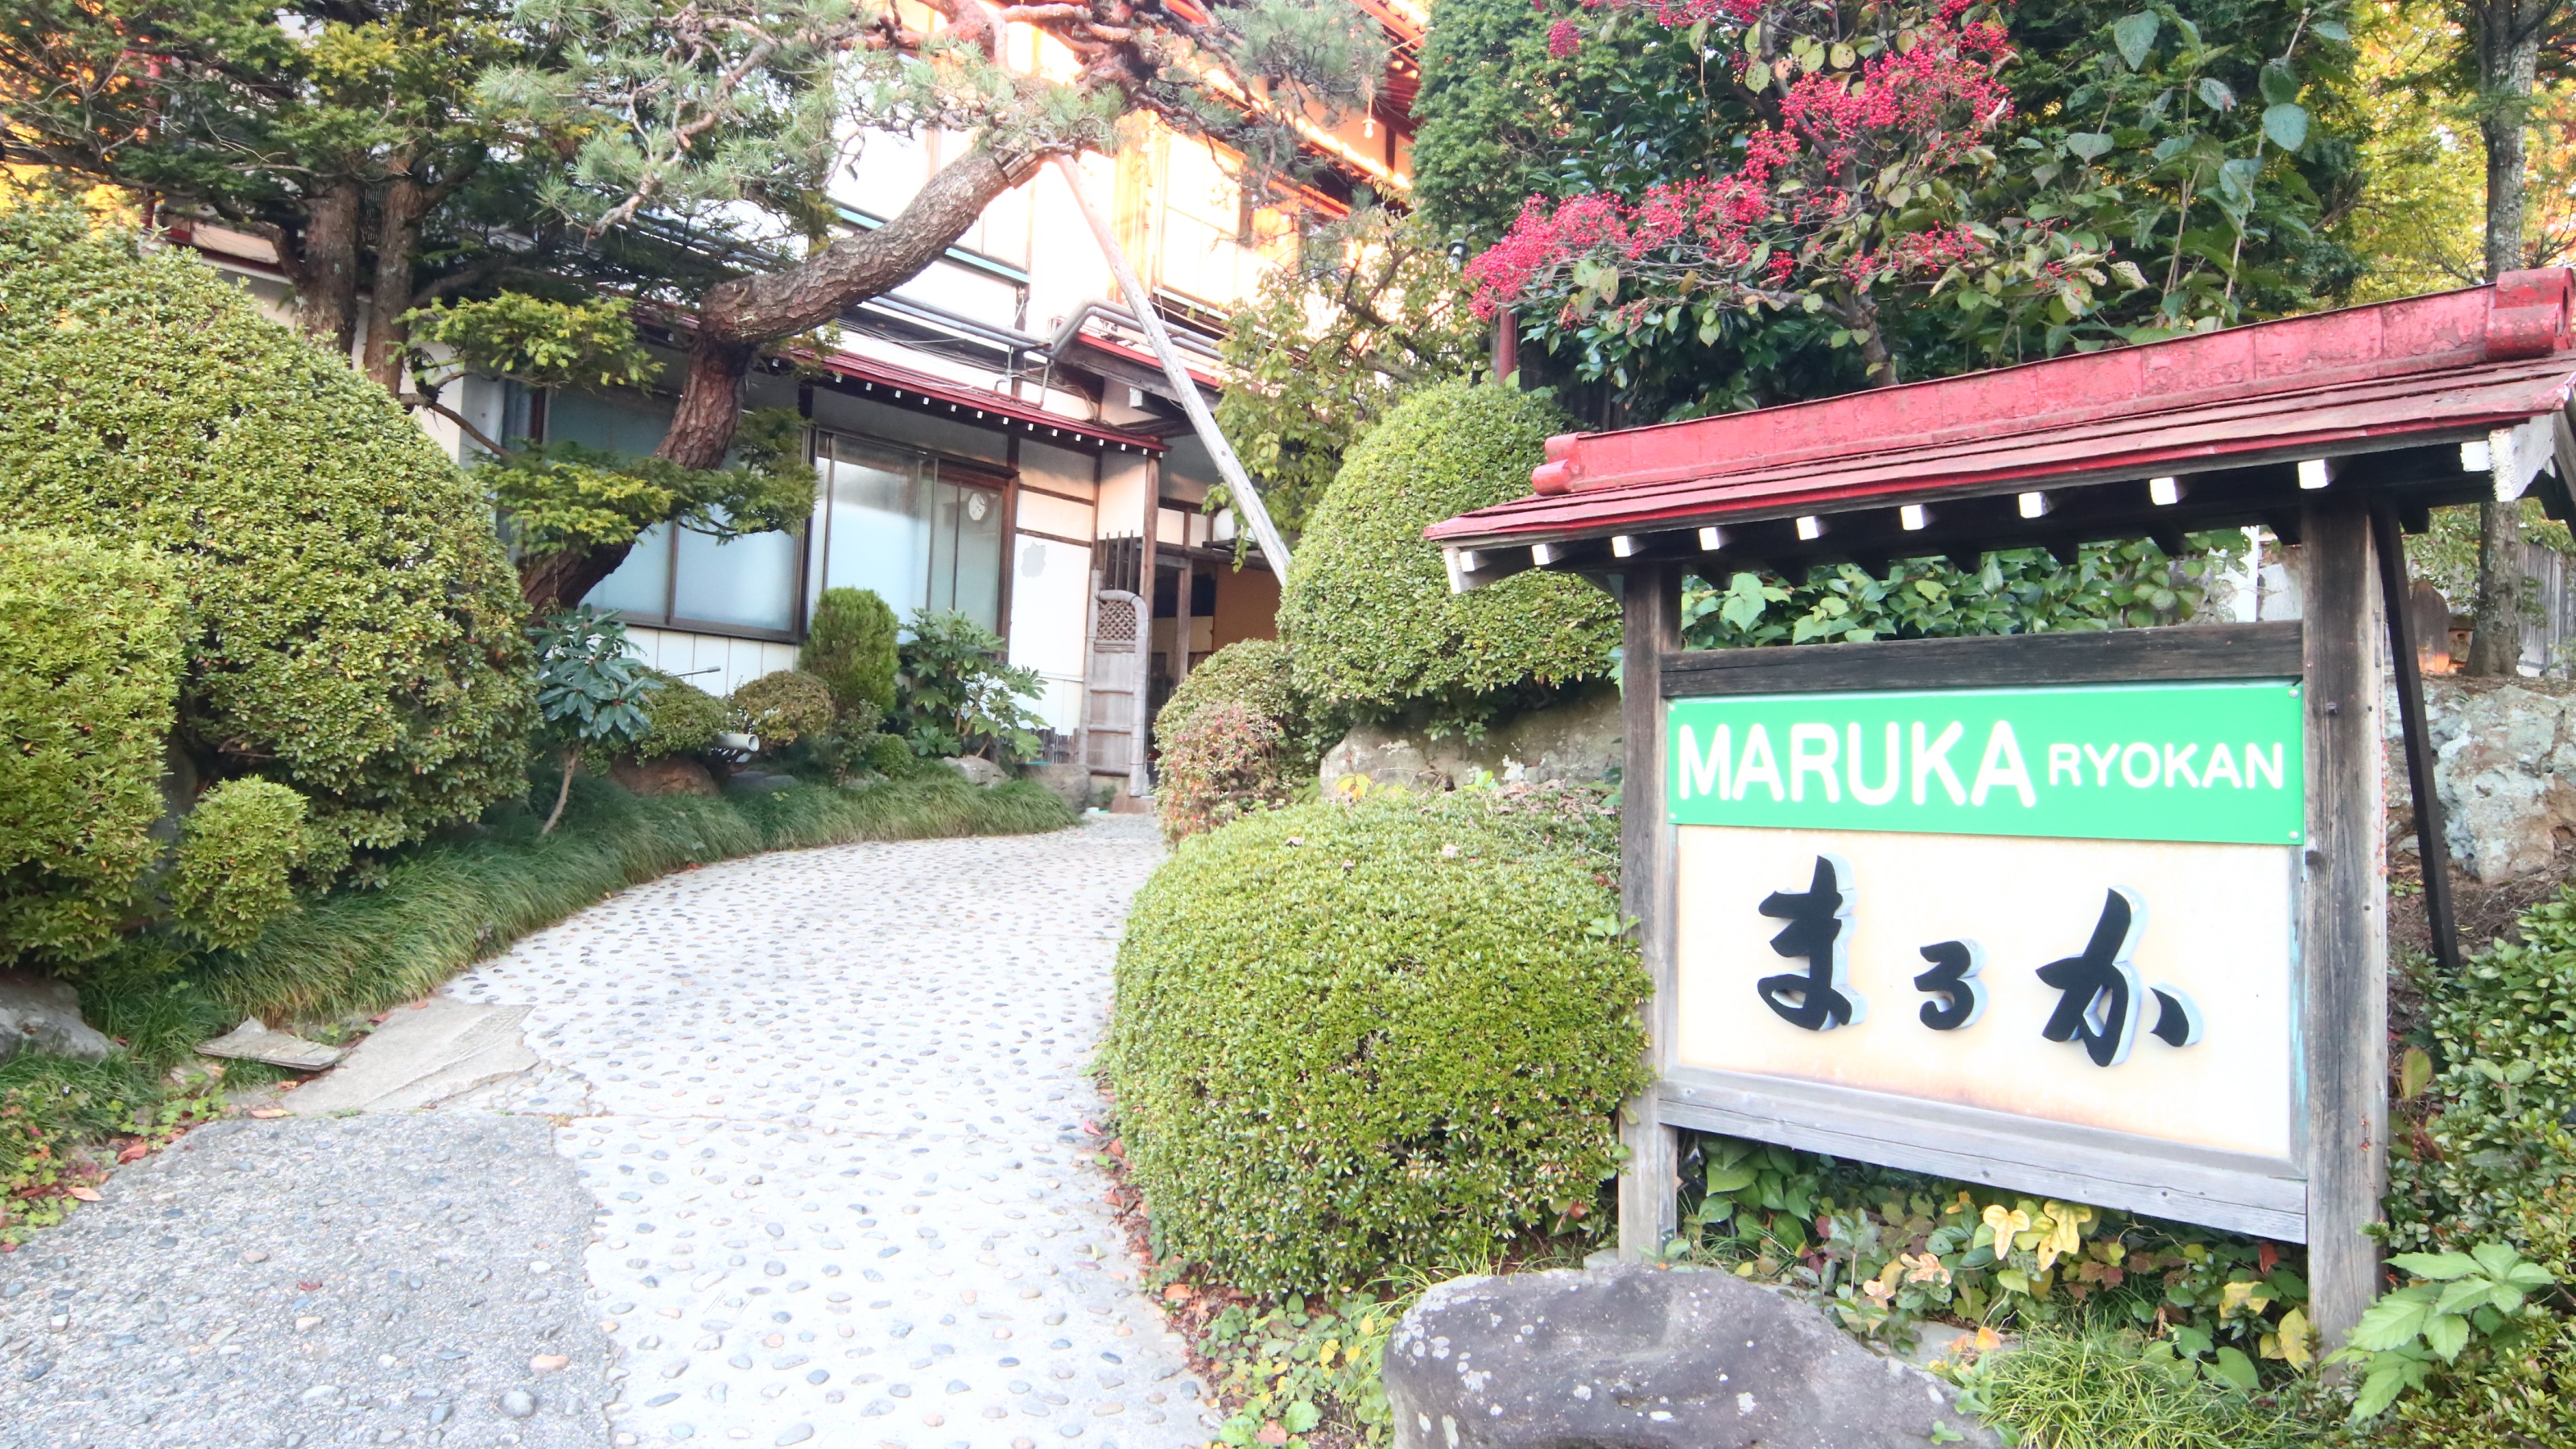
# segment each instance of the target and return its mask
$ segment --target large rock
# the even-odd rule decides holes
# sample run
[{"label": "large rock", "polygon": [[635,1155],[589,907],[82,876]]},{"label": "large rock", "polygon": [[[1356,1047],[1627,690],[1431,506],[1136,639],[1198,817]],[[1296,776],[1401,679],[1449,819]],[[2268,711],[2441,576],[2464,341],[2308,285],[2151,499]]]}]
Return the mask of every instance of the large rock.
[{"label": "large rock", "polygon": [[1024,766],[1022,773],[1062,799],[1068,807],[1078,812],[1090,806],[1099,792],[1088,766],[1074,763],[1036,763]]},{"label": "large rock", "polygon": [[1366,775],[1375,783],[1440,789],[1464,783],[1481,770],[1505,783],[1550,781],[1590,784],[1604,779],[1623,761],[1623,727],[1619,692],[1607,683],[1590,688],[1567,703],[1517,716],[1474,742],[1453,735],[1433,740],[1422,726],[1408,722],[1356,727],[1324,754],[1318,775],[1326,788],[1348,775]]},{"label": "large rock", "polygon": [[[2550,870],[2561,832],[2576,833],[2576,712],[2554,682],[2526,681],[2497,685],[2436,677],[2426,680],[2428,724],[2436,752],[2435,781],[2452,856],[2482,883],[2492,885]],[[2403,757],[2392,747],[2389,791],[2395,802],[2407,791]],[[2395,709],[2385,711],[2392,737],[2398,728]]]},{"label": "large rock", "polygon": [[622,756],[611,764],[611,777],[620,786],[639,796],[654,796],[682,794],[715,797],[721,790],[704,764],[688,756],[666,756],[642,761]]},{"label": "large rock", "polygon": [[102,1060],[115,1048],[113,1040],[86,1024],[81,1017],[76,989],[68,983],[16,972],[0,972],[0,1062],[24,1050],[91,1060]]},{"label": "large rock", "polygon": [[987,787],[998,784],[1009,778],[1009,773],[999,765],[981,756],[967,755],[946,758],[943,762],[956,771],[972,784]]},{"label": "large rock", "polygon": [[1385,1377],[1398,1449],[1882,1449],[1921,1449],[1941,1424],[1973,1446],[1995,1446],[2000,1440],[1954,1406],[1947,1388],[1922,1370],[1864,1348],[1811,1307],[1720,1272],[1631,1267],[1458,1279],[1431,1289],[1397,1329],[1385,1354]]}]

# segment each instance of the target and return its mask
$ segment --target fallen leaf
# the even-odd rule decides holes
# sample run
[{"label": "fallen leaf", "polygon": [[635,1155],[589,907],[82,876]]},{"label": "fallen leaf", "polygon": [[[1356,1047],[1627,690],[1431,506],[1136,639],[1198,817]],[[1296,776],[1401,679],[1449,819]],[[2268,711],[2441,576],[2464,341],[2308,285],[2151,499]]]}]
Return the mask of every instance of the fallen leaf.
[{"label": "fallen leaf", "polygon": [[1186,1284],[1174,1283],[1166,1287],[1163,1292],[1164,1300],[1171,1302],[1184,1302],[1192,1296],[1191,1290]]},{"label": "fallen leaf", "polygon": [[323,1285],[317,1282],[299,1282],[298,1286],[301,1291],[318,1291]]},{"label": "fallen leaf", "polygon": [[287,1092],[295,1090],[304,1084],[301,1080],[288,1080],[278,1083],[277,1090],[281,1092]]},{"label": "fallen leaf", "polygon": [[1281,1446],[1286,1444],[1288,1435],[1284,1425],[1276,1420],[1266,1421],[1254,1437],[1255,1444],[1266,1446]]},{"label": "fallen leaf", "polygon": [[291,1114],[285,1109],[272,1107],[253,1109],[249,1114],[252,1118],[265,1119],[281,1118]]},{"label": "fallen leaf", "polygon": [[88,1202],[102,1201],[102,1196],[99,1191],[94,1188],[83,1186],[76,1186],[68,1189],[68,1194],[75,1199]]},{"label": "fallen leaf", "polygon": [[134,1162],[149,1152],[149,1144],[141,1141],[137,1141],[127,1145],[117,1153],[116,1160],[120,1165]]},{"label": "fallen leaf", "polygon": [[567,1367],[570,1361],[568,1355],[558,1354],[541,1354],[530,1357],[529,1364],[532,1371],[541,1372],[552,1372],[561,1370]]}]

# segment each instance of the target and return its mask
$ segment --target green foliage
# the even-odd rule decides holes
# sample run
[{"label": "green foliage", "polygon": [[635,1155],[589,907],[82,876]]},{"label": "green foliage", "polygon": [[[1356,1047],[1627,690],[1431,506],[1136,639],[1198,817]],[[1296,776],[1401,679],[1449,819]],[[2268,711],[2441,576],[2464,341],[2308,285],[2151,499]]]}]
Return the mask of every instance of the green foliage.
[{"label": "green foliage", "polygon": [[658,686],[643,694],[641,707],[647,721],[643,733],[632,742],[632,753],[640,760],[699,753],[714,745],[718,735],[733,728],[733,713],[728,703],[676,676],[653,669],[639,669],[637,674]]},{"label": "green foliage", "polygon": [[2555,1285],[2556,1278],[2505,1243],[2479,1243],[2467,1252],[2398,1254],[2389,1262],[2419,1281],[2385,1293],[2364,1312],[2346,1344],[2330,1361],[2365,1364],[2367,1369],[2351,1411],[2355,1422],[2377,1416],[2408,1390],[2420,1387],[2437,1366],[2456,1363],[2473,1340],[2510,1335],[2517,1340],[2549,1316],[2529,1299],[2535,1292]]},{"label": "green foliage", "polygon": [[2576,1280],[2576,1254],[2570,1251],[2567,1225],[2576,1204],[2576,1045],[2576,892],[2563,891],[2519,918],[2520,942],[2495,944],[2454,976],[2426,970],[2416,976],[2426,998],[2422,1049],[2429,1049],[2434,1070],[2424,1093],[2392,1104],[2388,1244],[2400,1252],[2439,1253],[2489,1241],[2509,1244],[2560,1281]]},{"label": "green foliage", "polygon": [[961,612],[917,610],[912,622],[913,638],[900,644],[900,702],[903,732],[915,754],[928,759],[979,753],[1006,767],[1036,755],[1042,746],[1035,732],[1042,722],[1022,701],[1036,699],[1044,688],[1036,670],[1004,664],[1004,640]]},{"label": "green foliage", "polygon": [[1484,327],[1467,309],[1456,264],[1441,240],[1413,221],[1370,207],[1303,235],[1291,261],[1264,274],[1255,296],[1232,318],[1222,351],[1233,378],[1216,410],[1217,422],[1240,456],[1279,529],[1295,539],[1339,470],[1347,450],[1378,423],[1409,388],[1465,375],[1477,364]]},{"label": "green foliage", "polygon": [[1491,711],[1498,699],[1540,693],[1610,673],[1609,652],[1619,642],[1618,608],[1595,587],[1574,578],[1534,570],[1465,595],[1451,595],[1441,552],[1421,537],[1429,523],[1525,495],[1547,436],[1571,426],[1547,399],[1511,388],[1450,383],[1414,392],[1353,450],[1311,521],[1284,586],[1279,618],[1282,637],[1293,646],[1295,688],[1324,712],[1383,719],[1422,701],[1439,717],[1474,719]]},{"label": "green foliage", "polygon": [[159,786],[179,689],[185,604],[168,563],[149,551],[42,533],[0,533],[0,736],[10,747],[0,750],[0,961],[32,954],[53,964],[93,955],[111,945],[162,845],[150,833],[165,809]]},{"label": "green foliage", "polygon": [[730,701],[741,728],[759,738],[764,754],[794,744],[801,738],[822,734],[831,728],[836,717],[833,695],[823,679],[800,670],[781,670],[751,680],[734,690]]},{"label": "green foliage", "polygon": [[[635,334],[626,299],[612,297],[563,302],[506,290],[488,299],[433,303],[408,314],[414,374],[433,389],[437,379],[470,373],[510,379],[534,389],[605,389],[642,387],[652,379],[653,361]],[[447,355],[434,360],[425,348],[444,347]]]},{"label": "green foliage", "polygon": [[[2425,533],[2406,537],[2406,557],[2415,576],[2433,583],[2453,605],[2455,612],[2467,612],[2476,598],[2481,531],[2480,507],[2464,505],[2431,510],[2431,525]],[[2576,554],[2576,541],[2567,524],[2549,520],[2536,500],[2526,497],[2519,505],[2521,516],[2519,532],[2524,541],[2565,554]],[[2519,581],[2519,605],[2524,618],[2536,624],[2545,618],[2538,580],[2526,574]]]},{"label": "green foliage", "polygon": [[1103,1062],[1115,1090],[1125,1154],[1151,1213],[1158,1256],[1206,1263],[1218,1279],[1257,1291],[1368,1283],[1401,1265],[1486,1259],[1525,1234],[1589,1223],[1619,1156],[1613,1114],[1644,1081],[1634,1009],[1649,987],[1617,916],[1615,815],[1593,792],[1513,787],[1418,799],[1389,794],[1262,813],[1184,844],[1135,898],[1116,971],[1116,1009]]},{"label": "green foliage", "polygon": [[1201,710],[1220,703],[1234,703],[1282,727],[1284,744],[1294,749],[1307,724],[1293,687],[1291,650],[1275,640],[1247,639],[1226,645],[1195,665],[1172,692],[1152,723],[1156,739],[1167,741],[1178,736]]},{"label": "green foliage", "polygon": [[188,930],[209,945],[239,948],[256,940],[268,922],[295,909],[293,876],[309,851],[305,798],[285,786],[259,779],[237,779],[221,783],[200,798],[184,819],[170,891],[178,917]]},{"label": "green foliage", "polygon": [[1695,1136],[1686,1157],[1683,1232],[1675,1251],[1814,1295],[1852,1332],[1902,1341],[1929,1318],[2024,1326],[2087,1322],[2156,1332],[2159,1348],[2214,1379],[2251,1387],[2254,1360],[2270,1359],[2301,1367],[2309,1360],[2306,1283],[2272,1245],[2199,1228],[1951,1182],[1726,1137]]},{"label": "green foliage", "polygon": [[807,638],[800,651],[799,666],[827,683],[836,704],[845,714],[870,705],[881,718],[897,706],[896,682],[899,669],[899,624],[895,613],[875,591],[843,587],[825,589],[816,601]]},{"label": "green foliage", "polygon": [[1294,794],[1280,760],[1282,730],[1276,722],[1239,703],[1220,700],[1193,711],[1179,731],[1163,736],[1155,800],[1166,841],[1174,846],[1189,835],[1210,831],[1246,815],[1286,805]]},{"label": "green foliage", "polygon": [[2576,1318],[2558,1317],[2532,1322],[2526,1331],[2472,1344],[2455,1364],[2442,1366],[2434,1376],[2434,1392],[2408,1394],[2368,1430],[2368,1442],[2377,1449],[2560,1449],[2576,1419]]},{"label": "green foliage", "polygon": [[1973,574],[1936,558],[1898,561],[1880,578],[1850,563],[1818,568],[1804,584],[1792,586],[1770,575],[1733,574],[1723,589],[1696,577],[1685,584],[1683,616],[1685,640],[1694,647],[1735,647],[2136,627],[2187,622],[2210,602],[2211,588],[2244,552],[2241,533],[2221,532],[2190,536],[2191,553],[2173,560],[2147,540],[2084,545],[2074,566],[2063,566],[2037,549],[1988,554]]},{"label": "green foliage", "polygon": [[2315,1442],[2314,1431],[2277,1405],[2256,1399],[2245,1387],[2202,1374],[2130,1332],[2080,1334],[2041,1330],[2006,1352],[1987,1355],[1972,1367],[1953,1375],[1964,1390],[1957,1404],[2032,1449],[2282,1449]]},{"label": "green foliage", "polygon": [[[1208,1322],[1200,1338],[1200,1350],[1220,1366],[1217,1401],[1239,1405],[1215,1434],[1215,1442],[1231,1446],[1282,1444],[1284,1449],[1299,1449],[1313,1441],[1378,1447],[1387,1443],[1393,1425],[1382,1379],[1383,1350],[1415,1294],[1385,1301],[1366,1293],[1330,1299],[1323,1295],[1287,1295],[1271,1307],[1232,1303]],[[1273,1423],[1285,1439],[1263,1440],[1262,1433]]]},{"label": "green foliage", "polygon": [[805,425],[792,409],[767,409],[744,414],[737,428],[736,466],[695,470],[659,457],[632,458],[562,439],[484,460],[473,470],[509,521],[514,540],[533,560],[571,551],[629,544],[649,528],[666,523],[721,539],[796,527],[812,512],[814,481],[811,465],[778,437],[783,428],[800,436]]},{"label": "green foliage", "polygon": [[576,750],[595,744],[624,747],[642,739],[650,729],[644,703],[660,682],[635,662],[623,624],[604,611],[583,606],[554,612],[528,630],[536,660],[537,700],[550,732]]},{"label": "green foliage", "polygon": [[311,799],[316,820],[350,845],[396,846],[523,788],[523,744],[533,716],[518,598],[485,501],[384,391],[258,314],[251,299],[178,248],[141,255],[131,235],[94,234],[70,211],[0,212],[0,397],[0,501],[18,524],[152,549],[168,559],[187,598],[193,630],[176,731],[204,779],[254,774],[290,785]]}]

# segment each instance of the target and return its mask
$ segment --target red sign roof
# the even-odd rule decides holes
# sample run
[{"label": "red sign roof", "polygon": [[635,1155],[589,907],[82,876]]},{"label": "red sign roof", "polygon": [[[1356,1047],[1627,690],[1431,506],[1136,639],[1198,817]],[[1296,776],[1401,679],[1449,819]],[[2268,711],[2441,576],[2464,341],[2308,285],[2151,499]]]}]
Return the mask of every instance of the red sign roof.
[{"label": "red sign roof", "polygon": [[[2509,273],[2500,283],[1776,408],[1550,441],[1531,496],[1436,523],[1427,536],[1448,546],[1478,548],[1619,538],[1624,558],[1644,535],[1712,527],[1698,547],[1725,547],[1730,524],[1748,540],[1778,520],[1755,554],[1871,557],[2057,543],[2067,536],[2129,536],[2263,519],[2327,481],[2406,489],[2410,503],[2449,502],[2483,488],[2454,446],[2564,411],[2576,374],[2569,271]],[[2056,510],[2009,496],[2090,487],[2086,508],[2043,523]],[[2353,458],[2408,450],[2402,459],[2359,470]],[[1878,524],[1830,518],[1869,509],[1891,516]]]}]

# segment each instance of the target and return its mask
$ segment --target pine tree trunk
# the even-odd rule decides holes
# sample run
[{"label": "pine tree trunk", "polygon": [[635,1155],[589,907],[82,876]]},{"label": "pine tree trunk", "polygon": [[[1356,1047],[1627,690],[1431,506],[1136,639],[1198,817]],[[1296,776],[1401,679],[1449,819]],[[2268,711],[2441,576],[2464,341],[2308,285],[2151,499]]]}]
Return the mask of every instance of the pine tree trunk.
[{"label": "pine tree trunk", "polygon": [[1033,174],[1045,155],[1001,156],[979,146],[943,166],[895,217],[876,230],[845,236],[793,266],[734,279],[711,290],[701,304],[683,394],[657,455],[688,467],[720,466],[739,420],[741,388],[760,346],[835,322],[846,310],[911,280],[935,261],[973,225],[986,206]]},{"label": "pine tree trunk", "polygon": [[420,222],[426,209],[424,189],[410,176],[398,176],[390,183],[382,200],[376,239],[376,260],[361,367],[371,379],[398,396],[402,390],[404,348],[409,330],[398,320],[410,310]]},{"label": "pine tree trunk", "polygon": [[359,235],[364,216],[363,192],[354,179],[334,181],[313,197],[295,254],[296,324],[311,339],[345,359],[350,353],[356,332]]},{"label": "pine tree trunk", "polygon": [[631,542],[561,552],[522,559],[519,570],[523,601],[533,617],[581,603],[588,592],[615,572],[632,552]]},{"label": "pine tree trunk", "polygon": [[[2523,266],[2529,104],[2535,85],[2540,27],[2520,25],[2515,0],[2490,0],[2478,9],[2475,41],[2487,107],[2479,122],[2486,160],[2485,261],[2489,280]],[[2464,672],[2472,676],[2516,674],[2520,650],[2519,598],[2522,570],[2518,502],[2490,501],[2481,504],[2480,543],[2472,638]]]}]

